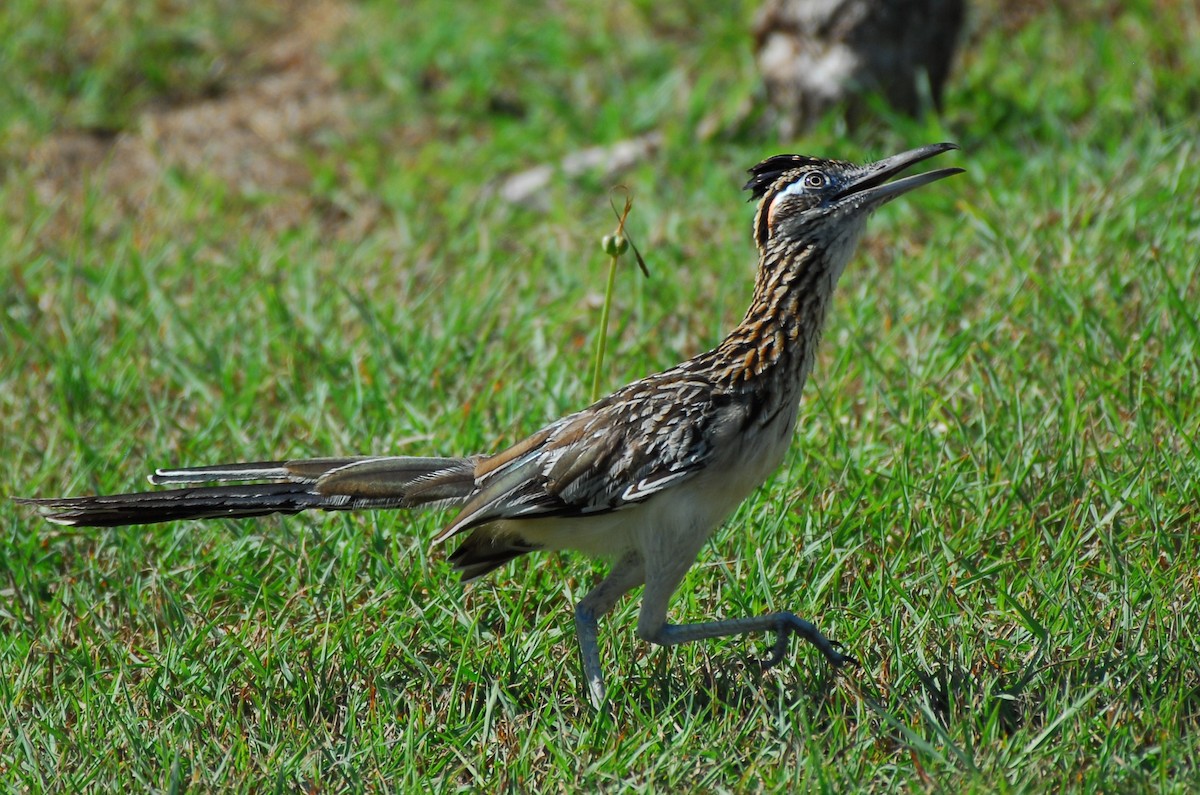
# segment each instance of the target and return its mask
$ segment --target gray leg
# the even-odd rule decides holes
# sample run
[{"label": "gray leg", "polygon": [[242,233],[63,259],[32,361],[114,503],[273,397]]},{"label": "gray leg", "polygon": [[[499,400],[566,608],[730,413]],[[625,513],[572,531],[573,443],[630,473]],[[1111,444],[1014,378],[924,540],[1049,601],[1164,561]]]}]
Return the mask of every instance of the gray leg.
[{"label": "gray leg", "polygon": [[643,640],[661,645],[674,645],[691,641],[751,633],[773,631],[778,634],[771,655],[762,663],[767,669],[781,662],[786,652],[788,639],[791,634],[798,634],[816,646],[830,664],[836,668],[848,663],[857,665],[857,660],[836,650],[836,644],[830,641],[811,623],[790,612],[780,612],[761,616],[700,623],[673,625],[668,623],[666,618],[668,603],[687,567],[661,567],[655,572],[658,576],[648,577],[638,621],[638,634]]},{"label": "gray leg", "polygon": [[630,553],[616,563],[607,577],[581,600],[575,610],[577,635],[581,650],[584,674],[593,704],[598,707],[602,706],[606,694],[598,644],[597,627],[598,618],[608,613],[625,593],[641,584],[644,579],[644,568],[641,557],[635,553]]},{"label": "gray leg", "polygon": [[767,615],[710,622],[676,625],[669,624],[664,621],[655,632],[643,634],[639,623],[639,634],[648,641],[662,645],[672,645],[698,640],[757,632],[773,631],[777,633],[776,641],[770,656],[762,662],[763,668],[770,668],[781,662],[785,655],[789,636],[796,633],[816,646],[830,664],[836,668],[848,663],[858,665],[858,660],[838,651],[835,643],[829,640],[811,623],[790,612],[779,612]]}]

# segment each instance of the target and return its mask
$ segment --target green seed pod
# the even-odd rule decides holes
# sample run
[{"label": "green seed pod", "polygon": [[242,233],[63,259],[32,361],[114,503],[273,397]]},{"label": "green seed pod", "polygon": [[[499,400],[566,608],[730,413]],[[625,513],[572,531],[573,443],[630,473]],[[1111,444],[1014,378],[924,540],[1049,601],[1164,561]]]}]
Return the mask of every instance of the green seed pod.
[{"label": "green seed pod", "polygon": [[611,256],[619,257],[627,251],[628,247],[628,240],[622,235],[605,235],[602,239],[602,247],[605,253]]}]

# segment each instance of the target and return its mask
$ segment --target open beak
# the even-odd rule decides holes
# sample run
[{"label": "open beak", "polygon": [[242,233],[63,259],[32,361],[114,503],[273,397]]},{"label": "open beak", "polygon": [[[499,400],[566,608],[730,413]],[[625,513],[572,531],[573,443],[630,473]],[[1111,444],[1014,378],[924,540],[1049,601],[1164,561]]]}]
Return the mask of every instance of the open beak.
[{"label": "open beak", "polygon": [[875,208],[911,190],[959,173],[963,173],[964,169],[953,167],[913,175],[894,181],[888,180],[915,164],[947,151],[960,148],[954,143],[939,143],[921,147],[892,156],[863,167],[860,174],[842,189],[836,199],[840,203],[852,204],[856,206]]}]

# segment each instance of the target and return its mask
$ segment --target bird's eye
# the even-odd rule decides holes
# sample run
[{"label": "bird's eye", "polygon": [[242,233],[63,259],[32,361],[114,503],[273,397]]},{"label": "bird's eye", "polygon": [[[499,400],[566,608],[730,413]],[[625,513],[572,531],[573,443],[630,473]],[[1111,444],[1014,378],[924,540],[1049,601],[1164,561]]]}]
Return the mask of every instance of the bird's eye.
[{"label": "bird's eye", "polygon": [[817,189],[825,187],[828,183],[828,179],[826,175],[820,172],[814,171],[806,174],[804,178],[803,183],[806,188]]}]

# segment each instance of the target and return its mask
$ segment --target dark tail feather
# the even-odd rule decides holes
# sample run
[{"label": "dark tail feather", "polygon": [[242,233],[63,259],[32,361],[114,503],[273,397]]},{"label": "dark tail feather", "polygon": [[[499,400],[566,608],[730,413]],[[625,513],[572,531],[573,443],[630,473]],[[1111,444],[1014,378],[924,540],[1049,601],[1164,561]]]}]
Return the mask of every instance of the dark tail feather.
[{"label": "dark tail feather", "polygon": [[341,510],[459,505],[474,491],[474,460],[466,458],[371,457],[367,458],[314,459],[280,462],[263,462],[182,469],[159,470],[150,480],[163,484],[251,481],[269,482],[194,487],[106,496],[15,500],[35,507],[44,518],[63,525],[105,527],[155,523],[187,519],[255,517],[274,513],[291,514],[310,509]]},{"label": "dark tail feather", "polygon": [[347,498],[332,499],[309,491],[305,486],[287,483],[201,487],[105,496],[37,499],[16,499],[17,503],[33,505],[45,519],[55,523],[72,526],[107,527],[148,524],[187,519],[252,517],[276,513],[292,514],[311,508],[337,509],[347,502]]}]

